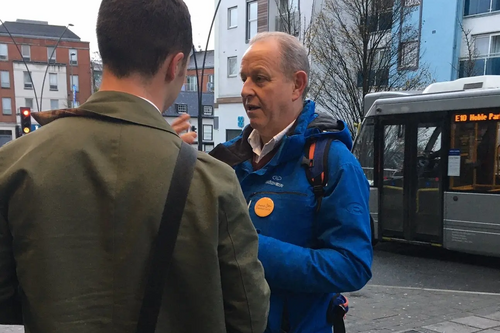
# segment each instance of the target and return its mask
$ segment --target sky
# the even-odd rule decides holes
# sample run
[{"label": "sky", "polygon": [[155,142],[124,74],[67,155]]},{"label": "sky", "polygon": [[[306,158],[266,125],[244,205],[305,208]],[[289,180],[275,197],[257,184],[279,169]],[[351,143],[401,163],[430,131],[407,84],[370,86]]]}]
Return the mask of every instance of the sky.
[{"label": "sky", "polygon": [[[90,42],[90,47],[91,53],[98,51],[95,30],[97,15],[101,0],[82,0],[78,1],[62,0],[0,0],[0,19],[4,21],[14,21],[17,19],[24,19],[44,21],[48,21],[50,25],[60,25],[65,26],[69,23],[75,25],[69,29],[80,37],[82,41]],[[214,0],[184,0],[190,11],[193,29],[193,38],[194,44],[197,49],[199,45],[204,49],[206,45],[206,41],[215,9]],[[213,49],[213,41],[214,31],[212,31],[209,49]]]}]

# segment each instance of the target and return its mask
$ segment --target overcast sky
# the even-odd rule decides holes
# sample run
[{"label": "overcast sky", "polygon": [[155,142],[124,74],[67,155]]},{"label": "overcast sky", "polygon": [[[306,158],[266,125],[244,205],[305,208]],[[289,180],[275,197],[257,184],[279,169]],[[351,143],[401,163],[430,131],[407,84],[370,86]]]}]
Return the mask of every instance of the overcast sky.
[{"label": "overcast sky", "polygon": [[[70,29],[80,37],[82,41],[89,41],[91,52],[97,51],[97,42],[95,34],[95,28],[98,10],[101,0],[81,0],[77,1],[65,0],[0,0],[0,19],[4,21],[14,21],[17,19],[25,19],[47,21],[51,24],[64,26],[70,23],[75,24]],[[207,37],[215,7],[213,0],[184,0],[188,6],[190,11],[192,20],[194,45],[198,48],[198,44],[205,48]],[[213,49],[213,36],[214,32],[212,31],[209,49]]]}]

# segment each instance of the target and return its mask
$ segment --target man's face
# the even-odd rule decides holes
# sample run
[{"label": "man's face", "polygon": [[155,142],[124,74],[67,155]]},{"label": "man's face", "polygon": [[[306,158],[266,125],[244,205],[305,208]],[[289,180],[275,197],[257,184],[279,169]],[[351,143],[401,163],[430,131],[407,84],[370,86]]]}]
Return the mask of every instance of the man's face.
[{"label": "man's face", "polygon": [[295,86],[294,80],[284,75],[282,71],[280,50],[278,44],[274,39],[257,42],[250,47],[242,58],[241,69],[241,78],[243,82],[243,88],[241,93],[245,109],[250,120],[251,127],[258,131],[260,135],[269,139],[276,135],[289,125],[296,117],[292,107],[294,99],[296,100],[293,95]]}]

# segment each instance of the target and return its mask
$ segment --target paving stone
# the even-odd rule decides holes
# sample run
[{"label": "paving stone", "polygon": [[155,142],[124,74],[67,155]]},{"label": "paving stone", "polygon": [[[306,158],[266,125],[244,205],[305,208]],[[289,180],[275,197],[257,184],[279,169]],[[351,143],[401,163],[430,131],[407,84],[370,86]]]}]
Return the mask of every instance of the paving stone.
[{"label": "paving stone", "polygon": [[447,322],[442,322],[437,324],[423,327],[432,331],[443,333],[469,333],[476,332],[480,331],[480,329],[457,323],[449,321]]},{"label": "paving stone", "polygon": [[451,321],[455,322],[478,328],[485,329],[500,326],[500,322],[498,321],[493,320],[476,316],[469,316],[471,317],[467,317],[454,319]]},{"label": "paving stone", "polygon": [[500,321],[500,311],[486,315],[482,316],[483,317],[494,320]]}]

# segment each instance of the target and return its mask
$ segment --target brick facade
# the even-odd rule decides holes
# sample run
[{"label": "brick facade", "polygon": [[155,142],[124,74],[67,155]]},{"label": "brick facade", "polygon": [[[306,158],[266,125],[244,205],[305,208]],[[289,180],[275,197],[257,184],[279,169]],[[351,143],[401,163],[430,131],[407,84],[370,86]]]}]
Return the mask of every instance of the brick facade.
[{"label": "brick facade", "polygon": [[[68,94],[67,99],[71,101],[70,75],[78,75],[78,81],[79,90],[77,93],[77,101],[81,104],[89,98],[92,92],[92,87],[89,43],[77,41],[61,40],[56,49],[55,58],[56,64],[63,64],[66,68],[67,79],[66,82]],[[12,102],[13,115],[5,116],[0,113],[0,122],[11,123],[16,123],[16,116],[15,114],[20,106],[16,105],[13,69],[13,63],[23,62],[20,54],[12,40],[9,36],[0,36],[0,44],[7,44],[8,50],[8,60],[4,61],[0,61],[0,71],[9,71],[11,87],[9,89],[3,88],[0,89],[0,97],[10,97]],[[30,46],[30,60],[26,63],[39,64],[48,64],[48,54],[47,47],[55,46],[57,39],[51,39],[18,37],[14,37],[16,42],[20,48],[22,44]],[[77,64],[70,66],[69,49],[77,49]],[[40,99],[41,87],[35,87],[38,99]],[[48,74],[45,83],[46,87],[49,83]]]}]

